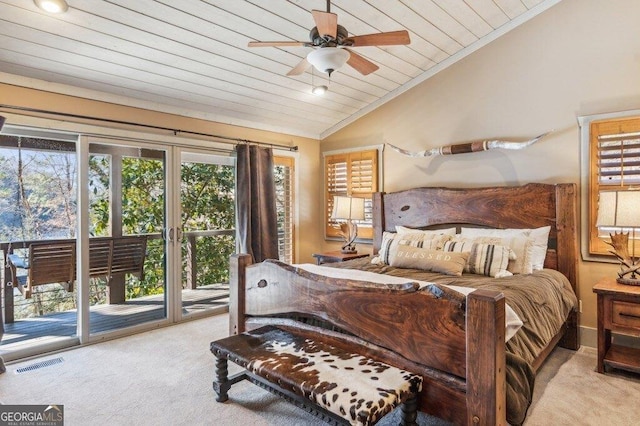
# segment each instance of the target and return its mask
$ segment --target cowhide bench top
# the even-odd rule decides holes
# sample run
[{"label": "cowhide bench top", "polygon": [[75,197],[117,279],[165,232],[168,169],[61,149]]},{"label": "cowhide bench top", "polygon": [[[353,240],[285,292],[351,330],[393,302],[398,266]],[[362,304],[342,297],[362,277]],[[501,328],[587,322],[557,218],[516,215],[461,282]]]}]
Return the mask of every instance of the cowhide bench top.
[{"label": "cowhide bench top", "polygon": [[227,358],[250,372],[285,390],[304,397],[323,409],[332,413],[352,424],[372,425],[403,402],[403,418],[406,424],[414,424],[416,416],[416,396],[422,386],[422,377],[384,363],[378,362],[357,353],[343,350],[323,342],[317,342],[297,334],[293,331],[270,326],[266,326],[249,332],[228,337],[211,343],[211,350],[217,358],[217,380],[214,385],[219,401],[227,401],[227,391],[232,384],[245,378],[227,379]]}]

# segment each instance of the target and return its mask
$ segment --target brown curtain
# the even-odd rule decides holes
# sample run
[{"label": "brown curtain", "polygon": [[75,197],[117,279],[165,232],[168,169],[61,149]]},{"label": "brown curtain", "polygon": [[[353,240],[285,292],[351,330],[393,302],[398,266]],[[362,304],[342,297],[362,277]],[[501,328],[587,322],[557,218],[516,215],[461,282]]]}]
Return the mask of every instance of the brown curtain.
[{"label": "brown curtain", "polygon": [[261,262],[266,259],[278,259],[278,245],[275,186],[273,170],[273,152],[271,148],[263,148],[253,145],[241,144],[236,146],[237,157],[236,178],[236,245],[238,253],[247,253],[252,255],[254,262]]}]

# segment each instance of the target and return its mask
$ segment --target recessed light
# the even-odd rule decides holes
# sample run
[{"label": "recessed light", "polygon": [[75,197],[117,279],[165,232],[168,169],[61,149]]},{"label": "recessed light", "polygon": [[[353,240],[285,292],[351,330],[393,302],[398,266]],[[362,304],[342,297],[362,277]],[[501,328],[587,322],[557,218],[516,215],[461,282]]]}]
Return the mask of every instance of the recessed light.
[{"label": "recessed light", "polygon": [[34,0],[34,2],[38,8],[45,11],[49,13],[62,13],[68,11],[68,5],[65,0]]},{"label": "recessed light", "polygon": [[329,88],[325,85],[319,85],[321,86],[316,86],[312,88],[312,93],[319,96],[322,95],[324,95],[328,89]]}]

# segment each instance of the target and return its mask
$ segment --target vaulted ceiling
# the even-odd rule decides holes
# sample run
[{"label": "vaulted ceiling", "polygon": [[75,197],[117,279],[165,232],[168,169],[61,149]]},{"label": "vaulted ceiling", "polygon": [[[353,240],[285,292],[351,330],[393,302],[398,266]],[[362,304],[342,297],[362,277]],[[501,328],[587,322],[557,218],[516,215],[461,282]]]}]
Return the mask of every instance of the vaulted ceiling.
[{"label": "vaulted ceiling", "polygon": [[[37,88],[249,127],[320,139],[327,136],[556,4],[561,0],[334,0],[330,10],[338,15],[338,23],[346,28],[351,36],[407,29],[412,43],[405,46],[360,47],[352,49],[380,67],[365,77],[347,65],[335,71],[328,82],[327,75],[310,69],[298,77],[285,75],[313,49],[309,47],[247,47],[248,41],[294,40],[309,41],[309,29],[315,26],[311,10],[326,10],[326,0],[67,0],[70,9],[62,15],[51,15],[41,11],[30,0],[0,0],[0,82],[27,85]],[[330,90],[323,96],[312,95],[312,85],[328,84]]]}]

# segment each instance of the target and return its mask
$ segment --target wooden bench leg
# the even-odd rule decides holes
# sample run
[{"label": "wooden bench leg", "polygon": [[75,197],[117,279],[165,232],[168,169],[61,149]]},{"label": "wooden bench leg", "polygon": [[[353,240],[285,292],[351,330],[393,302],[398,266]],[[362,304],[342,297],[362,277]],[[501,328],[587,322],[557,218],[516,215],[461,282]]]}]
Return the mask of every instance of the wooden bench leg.
[{"label": "wooden bench leg", "polygon": [[417,394],[414,393],[413,396],[406,400],[401,406],[401,425],[408,426],[417,426],[417,407],[418,405]]},{"label": "wooden bench leg", "polygon": [[213,388],[217,395],[216,402],[224,402],[228,400],[228,391],[232,384],[228,379],[228,365],[227,358],[222,355],[216,355],[216,381],[213,382]]},{"label": "wooden bench leg", "polygon": [[411,391],[412,391],[411,396],[399,407],[402,411],[400,414],[400,424],[404,426],[418,426],[418,391],[413,385]]},{"label": "wooden bench leg", "polygon": [[213,389],[217,395],[216,402],[224,402],[228,400],[228,391],[232,385],[240,381],[250,379],[245,371],[236,374],[231,377],[228,376],[228,363],[226,355],[219,352],[215,352],[216,360],[216,379],[213,383]]}]

